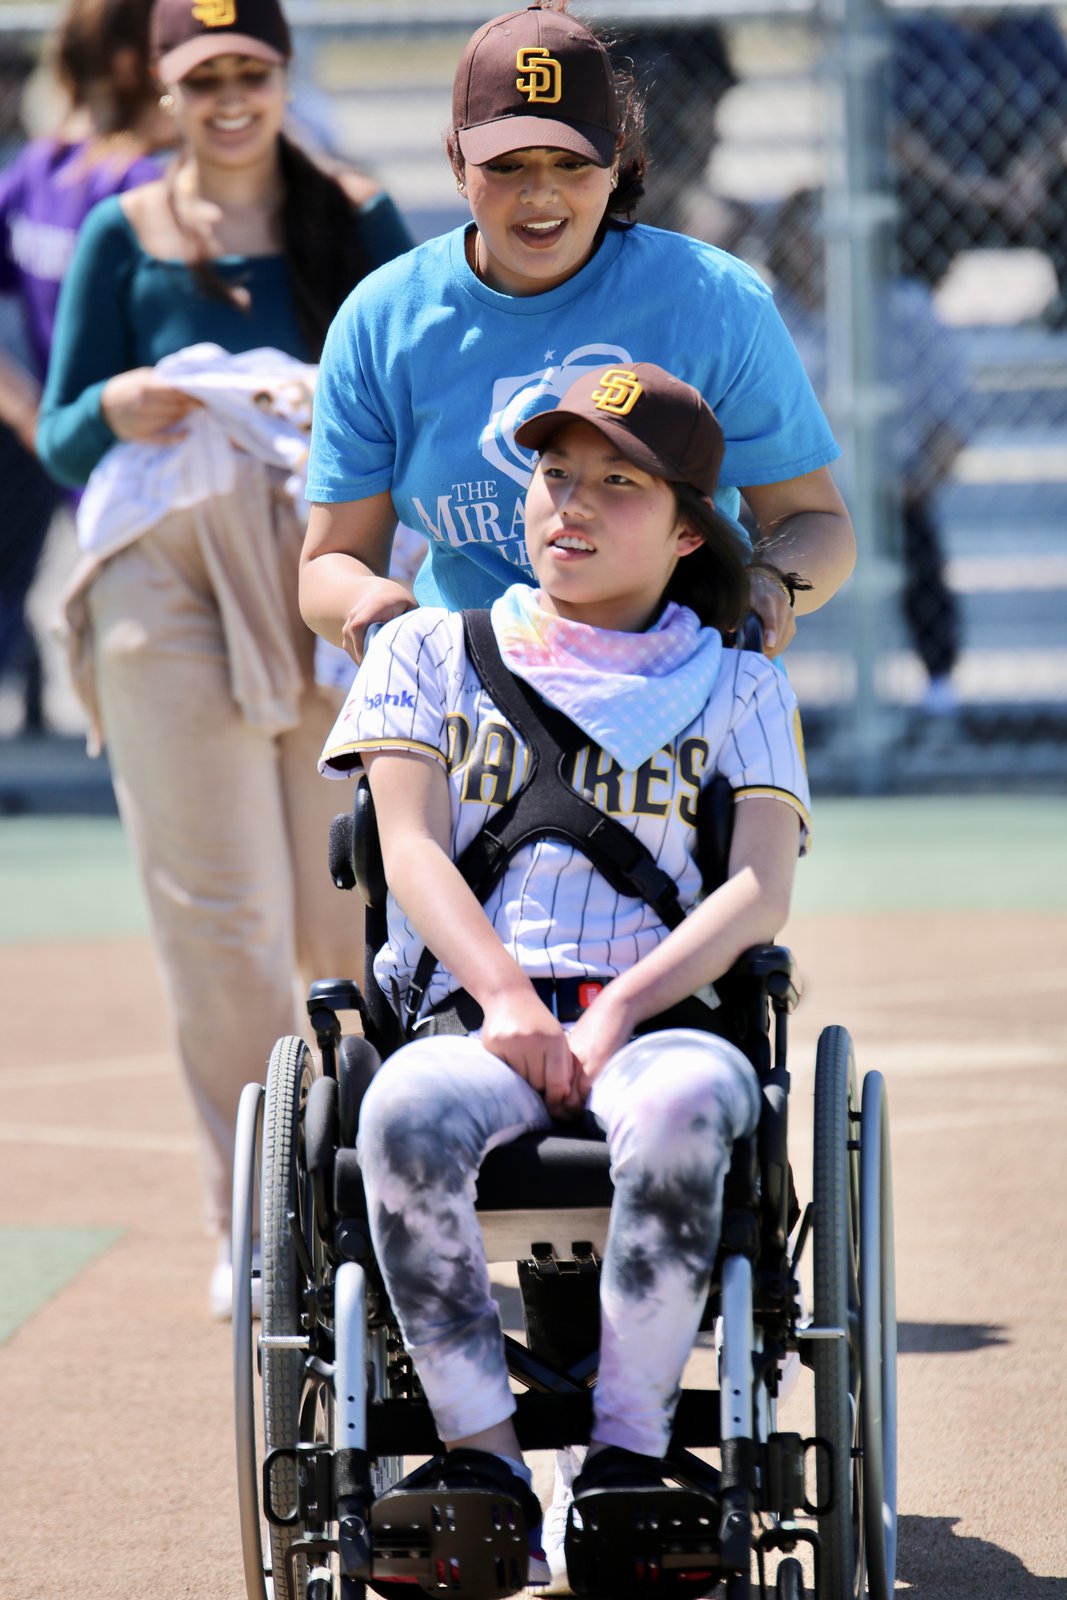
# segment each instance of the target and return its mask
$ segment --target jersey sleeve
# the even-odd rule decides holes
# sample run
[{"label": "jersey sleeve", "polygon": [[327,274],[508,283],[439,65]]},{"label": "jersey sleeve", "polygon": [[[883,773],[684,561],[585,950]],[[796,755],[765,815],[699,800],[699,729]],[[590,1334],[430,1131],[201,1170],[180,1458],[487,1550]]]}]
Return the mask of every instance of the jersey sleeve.
[{"label": "jersey sleeve", "polygon": [[774,798],[791,806],[799,815],[803,825],[801,853],[806,850],[810,827],[810,793],[805,765],[799,711],[796,698],[784,674],[762,656],[740,650],[729,664],[734,671],[733,700],[726,736],[720,749],[716,770],[729,780],[737,802],[752,798]]},{"label": "jersey sleeve", "polygon": [[461,659],[454,618],[442,611],[424,608],[405,615],[384,626],[373,638],[320,758],[319,769],[326,776],[343,778],[359,767],[362,751],[400,750],[429,757],[448,767],[448,684]]}]

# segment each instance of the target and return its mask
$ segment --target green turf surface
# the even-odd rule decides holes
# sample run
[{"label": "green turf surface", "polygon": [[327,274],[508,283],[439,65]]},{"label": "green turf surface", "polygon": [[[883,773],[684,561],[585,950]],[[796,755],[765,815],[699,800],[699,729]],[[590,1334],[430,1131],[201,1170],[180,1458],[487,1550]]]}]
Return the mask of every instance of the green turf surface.
[{"label": "green turf surface", "polygon": [[1067,912],[1067,806],[1058,796],[995,796],[816,800],[813,812],[814,839],[811,856],[799,866],[793,905],[797,913],[932,911]]},{"label": "green turf surface", "polygon": [[[829,799],[815,803],[813,851],[798,869],[794,908],[799,913],[882,911],[1067,911],[1067,806],[1057,797],[1043,796]],[[144,904],[119,823],[111,818],[24,817],[0,820],[0,944],[141,934],[147,926]]]},{"label": "green turf surface", "polygon": [[4,1285],[0,1299],[0,1344],[4,1343],[25,1320],[72,1281],[85,1267],[119,1238],[123,1230],[112,1227],[0,1227],[0,1284]]},{"label": "green turf surface", "polygon": [[120,824],[112,817],[28,817],[0,819],[0,943],[121,936],[146,931],[147,921],[142,894]]}]

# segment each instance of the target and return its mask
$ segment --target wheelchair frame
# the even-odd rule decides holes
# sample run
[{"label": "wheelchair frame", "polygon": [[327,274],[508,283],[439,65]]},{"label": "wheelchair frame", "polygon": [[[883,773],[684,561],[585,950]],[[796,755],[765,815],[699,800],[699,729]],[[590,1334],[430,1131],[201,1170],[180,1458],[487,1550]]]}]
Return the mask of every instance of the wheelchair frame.
[{"label": "wheelchair frame", "polygon": [[[866,1074],[860,1102],[851,1040],[840,1026],[823,1030],[815,1058],[813,1196],[794,1228],[789,1210],[787,1020],[798,999],[787,949],[755,946],[717,986],[762,1085],[763,1111],[755,1134],[737,1144],[726,1182],[721,1242],[708,1308],[722,1318],[719,1389],[681,1391],[668,1461],[678,1482],[716,1494],[722,1515],[707,1555],[718,1575],[707,1591],[734,1600],[768,1599],[767,1555],[776,1554],[775,1600],[890,1600],[894,1588],[896,1503],[896,1336],[890,1151],[885,1083],[877,1071]],[[314,983],[307,1006],[321,1057],[321,1073],[303,1039],[285,1037],[272,1052],[265,1085],[248,1084],[240,1101],[235,1151],[233,1361],[241,1539],[248,1600],[364,1600],[368,1592],[399,1596],[456,1593],[455,1576],[441,1570],[425,1589],[414,1584],[427,1565],[395,1551],[386,1572],[375,1567],[371,1528],[374,1498],[401,1476],[403,1456],[431,1455],[441,1446],[374,1262],[353,1151],[360,1102],[377,1058],[397,1045],[393,1015],[370,973],[372,954],[383,941],[384,883],[369,837],[367,794],[357,787],[353,876],[367,901],[368,969],[363,990],[347,979]],[[554,1156],[552,1133],[528,1135],[486,1158],[479,1186],[479,1211],[491,1260],[516,1259],[526,1288],[547,1274],[595,1283],[604,1205],[502,1210],[492,1169],[524,1152],[540,1163]],[[515,1421],[523,1449],[547,1449],[588,1440],[597,1349],[546,1361],[531,1332],[530,1348],[506,1337],[508,1371],[522,1386]],[[815,1437],[776,1430],[779,1359],[794,1351],[814,1373]],[[798,1320],[797,1267],[811,1240],[814,1316]],[[262,1251],[262,1322],[257,1339],[252,1314],[253,1237],[258,1208]],[[485,1599],[522,1589],[514,1573],[499,1572]],[[813,1550],[815,1589],[806,1591],[797,1547]],[[256,1360],[261,1378],[263,1457],[257,1444]],[[357,1011],[363,1034],[344,1034],[339,1013]],[[719,1474],[690,1451],[719,1450]],[[816,1501],[806,1487],[815,1456]]]}]

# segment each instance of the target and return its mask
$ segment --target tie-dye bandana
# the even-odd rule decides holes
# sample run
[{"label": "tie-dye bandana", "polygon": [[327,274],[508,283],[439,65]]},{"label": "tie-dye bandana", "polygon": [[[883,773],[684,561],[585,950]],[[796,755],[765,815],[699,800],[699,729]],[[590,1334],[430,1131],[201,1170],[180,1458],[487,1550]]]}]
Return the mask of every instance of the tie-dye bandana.
[{"label": "tie-dye bandana", "polygon": [[538,591],[520,583],[509,588],[491,607],[491,618],[501,653],[508,668],[564,713],[627,770],[636,769],[698,715],[709,698],[721,663],[722,641],[718,631],[701,625],[694,611],[670,601],[653,627],[643,633],[617,632],[550,615],[540,608]]}]

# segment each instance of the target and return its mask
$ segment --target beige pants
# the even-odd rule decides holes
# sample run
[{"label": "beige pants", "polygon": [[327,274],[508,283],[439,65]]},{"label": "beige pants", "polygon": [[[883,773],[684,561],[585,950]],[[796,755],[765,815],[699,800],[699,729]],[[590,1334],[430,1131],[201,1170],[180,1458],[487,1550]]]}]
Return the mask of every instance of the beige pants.
[{"label": "beige pants", "polygon": [[[230,1224],[234,1122],[241,1088],[263,1078],[269,1053],[278,1036],[308,1030],[300,998],[315,977],[363,977],[362,903],[334,888],[326,865],[329,818],[350,804],[349,788],[321,778],[315,765],[341,697],[310,686],[313,640],[296,611],[296,569],[301,531],[291,507],[278,493],[276,478],[254,462],[245,463],[232,503],[170,515],[142,539],[103,562],[85,593],[95,684],[120,810],[144,884],[180,1058],[196,1111],[202,1143],[209,1224],[222,1231]],[[260,559],[278,563],[279,639],[304,676],[293,708],[300,721],[284,731],[252,723],[234,699],[234,648],[246,650],[228,574],[226,602],[220,612],[218,551],[248,537],[251,523]],[[270,633],[258,610],[253,620],[259,632]]]}]

